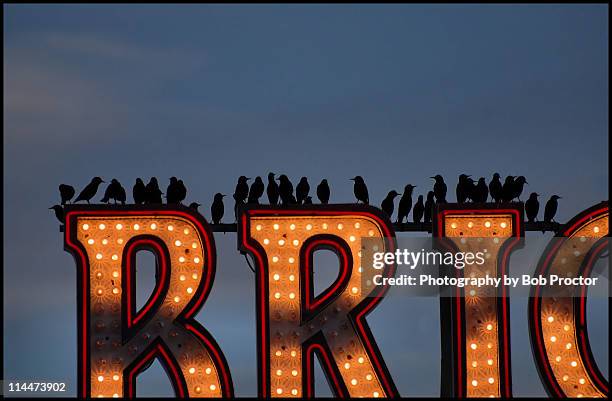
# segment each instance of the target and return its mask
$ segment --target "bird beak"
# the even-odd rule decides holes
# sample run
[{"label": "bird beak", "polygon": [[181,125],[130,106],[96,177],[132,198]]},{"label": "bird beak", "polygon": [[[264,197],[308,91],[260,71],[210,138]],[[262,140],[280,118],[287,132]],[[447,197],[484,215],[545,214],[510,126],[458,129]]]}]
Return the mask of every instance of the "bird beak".
[{"label": "bird beak", "polygon": [[436,178],[432,176],[429,178],[434,179]]},{"label": "bird beak", "polygon": [[355,178],[350,178],[352,179],[348,179],[351,181],[355,181]]},{"label": "bird beak", "polygon": [[526,181],[525,182],[526,184],[530,184]]},{"label": "bird beak", "polygon": [[54,208],[52,207],[47,208],[50,210]]}]

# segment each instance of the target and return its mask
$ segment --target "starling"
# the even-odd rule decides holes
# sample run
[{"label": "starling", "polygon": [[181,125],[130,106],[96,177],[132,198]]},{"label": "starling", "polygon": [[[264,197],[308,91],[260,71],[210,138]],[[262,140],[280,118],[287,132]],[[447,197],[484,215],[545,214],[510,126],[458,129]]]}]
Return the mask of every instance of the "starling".
[{"label": "starling", "polygon": [[167,204],[178,204],[179,202],[180,194],[180,190],[178,182],[178,180],[175,176],[170,178],[170,183],[167,188],[166,193],[166,198]]},{"label": "starling", "polygon": [[539,203],[538,198],[539,194],[533,192],[528,199],[525,204],[525,210],[528,222],[535,222],[539,211]]},{"label": "starling", "polygon": [[268,176],[268,181],[267,190],[266,188],[267,195],[270,205],[278,205],[279,197],[279,189],[278,185],[275,180],[274,173],[269,173]]},{"label": "starling", "polygon": [[413,222],[416,223],[420,223],[422,218],[423,218],[425,207],[423,201],[423,195],[419,195],[417,201],[414,206],[413,211]]},{"label": "starling", "polygon": [[470,176],[462,173],[459,177],[458,182],[456,188],[456,195],[457,203],[461,204],[466,202],[471,192],[471,184],[468,180]]},{"label": "starling", "polygon": [[123,205],[125,205],[126,199],[126,192],[125,190],[120,183],[116,180],[115,179],[116,183],[115,198],[115,203],[119,202]]},{"label": "starling", "polygon": [[328,204],[330,197],[330,188],[327,179],[323,179],[319,185],[317,187],[317,196],[319,200],[322,204]]},{"label": "starling", "polygon": [[59,185],[59,189],[61,200],[61,205],[65,205],[68,202],[73,198],[75,194],[75,190],[72,186],[65,184],[61,184]]},{"label": "starling", "polygon": [[248,197],[249,189],[248,182],[249,178],[245,176],[240,176],[233,195],[234,201],[235,199],[234,214],[237,222],[238,219],[238,212],[240,208],[246,201]]},{"label": "starling", "polygon": [[75,200],[74,203],[84,200],[89,204],[91,199],[94,197],[98,190],[99,185],[104,182],[100,177],[94,177],[91,181],[79,194]]},{"label": "starling", "polygon": [[211,206],[211,216],[214,224],[220,224],[224,214],[224,208],[223,199],[224,195],[220,193],[215,193],[214,200]]},{"label": "starling", "polygon": [[191,204],[190,202],[189,208],[194,210],[198,212],[199,212],[198,210],[199,206],[200,206],[202,205],[196,202],[192,202]]},{"label": "starling", "polygon": [[308,195],[310,190],[310,186],[307,180],[307,177],[302,177],[296,187],[296,199],[298,204],[302,204],[304,200]]},{"label": "starling", "polygon": [[303,205],[310,205],[314,204],[312,202],[312,197],[310,196],[306,196],[306,198],[304,200]]},{"label": "starling", "polygon": [[493,201],[497,203],[502,201],[503,199],[502,183],[501,182],[499,173],[494,173],[493,177],[489,184],[489,192]]},{"label": "starling", "polygon": [[502,187],[502,200],[505,202],[511,202],[513,198],[514,186],[514,177],[512,176],[507,176]]},{"label": "starling", "polygon": [[548,223],[553,222],[554,222],[554,217],[557,211],[558,205],[558,199],[562,198],[556,195],[553,195],[547,202],[545,206],[544,215],[544,222]]},{"label": "starling", "polygon": [[441,175],[437,175],[429,178],[431,178],[435,180],[435,181],[433,189],[437,203],[446,203],[447,186],[442,176]]},{"label": "starling", "polygon": [[185,200],[187,193],[187,189],[182,180],[180,178],[178,181],[177,187],[178,185],[178,203],[181,204]]},{"label": "starling", "polygon": [[281,201],[283,205],[287,205],[296,204],[297,201],[293,193],[293,185],[285,174],[279,176],[278,181],[279,179],[279,194]]},{"label": "starling", "polygon": [[102,203],[109,203],[110,200],[113,200],[115,204],[119,201],[122,201],[123,204],[125,204],[125,191],[117,179],[112,179],[105,191],[104,196],[100,201]]},{"label": "starling", "polygon": [[145,203],[146,199],[146,194],[145,187],[144,183],[141,178],[137,178],[136,181],[135,185],[133,187],[133,197],[135,204],[141,204]]},{"label": "starling", "polygon": [[156,177],[151,177],[150,181],[145,187],[145,199],[146,199],[145,203],[152,204],[162,204],[162,193],[159,187],[158,181]]},{"label": "starling", "polygon": [[408,222],[408,216],[412,208],[412,196],[413,190],[416,186],[409,184],[404,187],[404,191],[398,205],[397,223],[402,223],[405,217]]},{"label": "starling", "polygon": [[395,190],[391,190],[388,194],[384,200],[382,201],[381,208],[388,216],[390,220],[391,219],[394,209],[394,201],[395,197],[399,196],[399,192],[398,194]]},{"label": "starling", "polygon": [[62,206],[58,205],[55,205],[49,208],[49,209],[54,211],[56,217],[60,223],[64,224],[65,222],[64,210],[63,210]]},{"label": "starling", "polygon": [[518,176],[514,181],[512,187],[511,186],[512,190],[511,197],[512,195],[512,200],[517,199],[520,201],[520,197],[522,193],[524,185],[524,184],[528,184],[524,176]]},{"label": "starling", "polygon": [[485,177],[480,177],[475,187],[473,188],[471,197],[473,202],[478,203],[486,203],[488,198],[489,193],[489,189],[485,181]]},{"label": "starling", "polygon": [[263,196],[264,190],[264,184],[262,178],[259,176],[257,176],[251,186],[249,190],[248,198],[247,202],[250,204],[259,204],[259,199]]},{"label": "starling", "polygon": [[435,204],[435,198],[434,200],[435,195],[434,191],[429,191],[427,195],[427,199],[425,203],[424,210],[424,223],[429,223],[432,221],[433,209],[433,208]]},{"label": "starling", "polygon": [[367,205],[369,201],[368,189],[362,177],[360,176],[356,176],[350,180],[354,181],[354,194],[357,200],[357,203],[362,202]]}]

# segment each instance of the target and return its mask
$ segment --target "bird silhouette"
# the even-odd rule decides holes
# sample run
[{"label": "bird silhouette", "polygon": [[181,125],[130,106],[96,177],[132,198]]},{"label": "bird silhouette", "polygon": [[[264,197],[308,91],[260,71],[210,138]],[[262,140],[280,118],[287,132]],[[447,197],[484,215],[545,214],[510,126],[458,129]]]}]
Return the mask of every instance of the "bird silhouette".
[{"label": "bird silhouette", "polygon": [[317,197],[322,204],[328,204],[330,197],[330,188],[327,179],[322,179],[316,190],[317,194]]},{"label": "bird silhouette", "polygon": [[146,199],[145,203],[152,204],[162,204],[162,196],[163,194],[159,187],[158,181],[156,177],[152,177],[145,187],[145,199]]},{"label": "bird silhouette", "polygon": [[489,189],[485,181],[485,177],[480,177],[477,183],[474,187],[472,191],[471,197],[474,203],[486,203],[488,198],[489,193]]},{"label": "bird silhouette", "polygon": [[423,201],[423,195],[419,195],[417,201],[414,206],[413,211],[413,222],[416,223],[420,223],[422,218],[424,214],[425,208]]},{"label": "bird silhouette", "polygon": [[433,208],[435,204],[435,195],[434,191],[429,191],[427,195],[427,199],[425,203],[424,210],[424,223],[428,223],[432,222]]},{"label": "bird silhouette", "polygon": [[248,198],[247,202],[251,204],[259,204],[259,200],[263,195],[265,189],[263,181],[261,177],[257,176],[251,186],[249,190]]},{"label": "bird silhouette", "polygon": [[99,201],[102,203],[109,203],[112,199],[115,204],[119,201],[125,204],[126,196],[125,191],[121,185],[118,180],[113,178],[109,184],[106,189],[103,198]]},{"label": "bird silhouette", "polygon": [[268,183],[266,191],[267,193],[268,200],[270,205],[278,205],[279,197],[279,187],[275,180],[275,174],[273,173],[269,173],[268,176]]},{"label": "bird silhouette", "polygon": [[511,188],[512,190],[511,197],[512,195],[512,200],[517,199],[520,201],[520,197],[522,193],[525,184],[528,184],[524,176],[518,176],[513,182],[513,184]]},{"label": "bird silhouette", "polygon": [[224,208],[223,199],[224,195],[220,193],[216,193],[213,202],[211,206],[211,214],[212,220],[214,224],[220,224],[224,214]]},{"label": "bird silhouette", "polygon": [[191,204],[190,202],[189,208],[199,212],[198,208],[200,208],[198,207],[202,205],[196,202],[192,202]]},{"label": "bird silhouette", "polygon": [[65,222],[64,210],[62,206],[58,205],[55,205],[49,208],[49,209],[54,211],[56,217],[60,223],[64,224]]},{"label": "bird silhouette", "polygon": [[312,197],[310,196],[306,196],[306,198],[304,200],[303,205],[311,205],[313,204],[312,199]]},{"label": "bird silhouette", "polygon": [[511,202],[513,198],[514,186],[514,177],[512,176],[507,176],[502,187],[502,200],[505,202]]},{"label": "bird silhouette", "polygon": [[525,210],[528,222],[535,222],[539,211],[539,203],[538,198],[539,194],[533,192],[525,203]]},{"label": "bird silhouette", "polygon": [[369,204],[369,197],[367,185],[365,184],[364,179],[360,176],[356,176],[350,180],[354,181],[354,194],[357,200],[357,203],[362,202],[365,204]]},{"label": "bird silhouette", "polygon": [[395,197],[399,196],[399,192],[398,194],[395,190],[391,190],[382,202],[381,205],[381,209],[388,215],[389,219],[391,219],[394,209],[394,201]]},{"label": "bird silhouette", "polygon": [[181,204],[185,200],[187,193],[187,189],[184,183],[180,178],[178,181],[177,188],[178,186],[178,194],[177,192],[178,198],[178,203]]},{"label": "bird silhouette", "polygon": [[544,213],[544,222],[548,223],[553,222],[558,208],[558,199],[562,198],[556,195],[553,195],[547,202],[545,206]]},{"label": "bird silhouette", "polygon": [[293,193],[293,189],[294,191],[293,185],[289,179],[286,175],[283,174],[278,177],[279,185],[279,194],[281,201],[283,205],[289,205],[296,204],[297,200]]},{"label": "bird silhouette", "polygon": [[101,177],[94,177],[90,182],[79,194],[75,200],[74,203],[84,200],[89,204],[91,199],[94,197],[98,190],[99,185],[104,182]]},{"label": "bird silhouette", "polygon": [[413,190],[416,186],[409,184],[404,187],[404,191],[400,199],[398,207],[397,218],[397,223],[402,223],[405,217],[408,222],[408,216],[412,208],[412,196]]},{"label": "bird silhouette", "polygon": [[308,195],[310,190],[310,186],[307,180],[307,177],[301,177],[301,178],[296,187],[296,199],[298,204],[302,204],[304,200]]},{"label": "bird silhouette", "polygon": [[237,222],[238,219],[238,213],[240,208],[246,201],[248,197],[249,189],[248,181],[251,179],[245,176],[240,176],[237,183],[233,196],[234,200],[235,200],[234,213]]},{"label": "bird silhouette", "polygon": [[435,180],[433,190],[437,203],[446,203],[447,187],[447,186],[442,176],[438,174],[438,175],[429,178],[431,178]]},{"label": "bird silhouette", "polygon": [[166,190],[166,198],[167,204],[178,204],[179,202],[180,196],[180,192],[181,190],[179,186],[178,179],[175,177],[171,177],[170,182]]},{"label": "bird silhouette", "polygon": [[120,183],[116,180],[115,179],[116,183],[115,198],[115,203],[119,202],[123,205],[125,205],[126,199],[126,192],[125,190]]},{"label": "bird silhouette", "polygon": [[68,202],[73,198],[75,194],[75,190],[72,186],[65,184],[61,184],[59,185],[59,189],[61,200],[61,205],[65,205]]},{"label": "bird silhouette", "polygon": [[497,203],[502,201],[503,199],[503,189],[499,173],[494,173],[493,177],[489,184],[489,192],[493,201]]},{"label": "bird silhouette", "polygon": [[456,188],[456,196],[457,202],[461,204],[466,202],[471,192],[471,188],[472,184],[468,181],[470,176],[462,173],[459,177],[458,182]]},{"label": "bird silhouette", "polygon": [[146,202],[146,194],[145,185],[141,178],[137,178],[136,181],[135,185],[133,187],[133,191],[132,193],[135,204],[142,204]]}]

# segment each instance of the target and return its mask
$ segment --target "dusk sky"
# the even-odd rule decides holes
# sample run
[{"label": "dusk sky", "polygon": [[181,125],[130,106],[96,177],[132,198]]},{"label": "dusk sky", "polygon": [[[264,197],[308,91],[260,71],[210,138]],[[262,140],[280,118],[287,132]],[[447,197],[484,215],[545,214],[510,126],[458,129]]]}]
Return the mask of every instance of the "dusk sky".
[{"label": "dusk sky", "polygon": [[[526,192],[539,192],[542,204],[553,194],[561,195],[557,220],[563,223],[581,211],[608,198],[608,5],[377,5],[337,6],[75,5],[69,6],[5,5],[4,20],[4,379],[40,379],[69,382],[69,396],[76,393],[76,269],[72,257],[63,250],[63,239],[49,206],[59,202],[57,184],[68,183],[80,190],[94,176],[119,179],[130,193],[135,178],[157,176],[164,190],[171,176],[181,177],[189,189],[187,201],[200,201],[202,214],[209,220],[211,199],[216,192],[231,194],[239,175],[287,174],[295,183],[307,175],[313,188],[324,177],[330,182],[332,203],[354,202],[351,177],[362,174],[370,189],[370,201],[377,206],[391,188],[400,192],[407,183],[417,185],[415,196],[430,191],[434,174],[446,176],[452,201],[457,177],[461,172],[489,179],[493,173],[527,176]],[[217,275],[211,295],[197,318],[218,341],[227,357],[237,395],[256,395],[254,277],[237,251],[236,234],[215,234],[218,252]],[[388,298],[367,318],[402,396],[439,396],[439,324],[437,299]],[[512,300],[513,389],[516,396],[544,395],[531,354],[527,329],[526,299]],[[608,375],[607,299],[590,302],[589,328],[594,352],[604,374]],[[139,395],[170,395],[170,386],[157,362],[138,382]],[[316,394],[330,394],[320,374]]]}]

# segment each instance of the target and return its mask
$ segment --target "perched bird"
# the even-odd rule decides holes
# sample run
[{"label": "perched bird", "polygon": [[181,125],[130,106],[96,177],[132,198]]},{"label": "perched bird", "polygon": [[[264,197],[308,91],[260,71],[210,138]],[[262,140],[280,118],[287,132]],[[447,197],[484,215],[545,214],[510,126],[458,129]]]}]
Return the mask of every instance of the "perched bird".
[{"label": "perched bird", "polygon": [[293,185],[289,179],[286,175],[283,174],[278,177],[279,183],[279,194],[281,201],[283,205],[289,205],[296,204],[297,200],[293,193],[293,189],[294,191]]},{"label": "perched bird", "polygon": [[498,173],[494,173],[493,177],[489,184],[489,192],[493,201],[497,203],[502,201],[503,199],[503,195],[502,184],[500,178],[500,174]]},{"label": "perched bird", "polygon": [[531,193],[529,199],[525,203],[525,210],[528,222],[534,222],[537,218],[539,210],[539,205],[538,196],[540,195],[534,192]]},{"label": "perched bird", "polygon": [[236,220],[238,220],[238,213],[240,206],[244,204],[248,198],[249,188],[248,182],[249,178],[245,176],[240,176],[233,195],[234,201],[235,199],[234,213]]},{"label": "perched bird", "polygon": [[116,185],[117,185],[115,193],[115,203],[119,202],[123,205],[125,205],[126,199],[126,191],[122,186],[117,180]]},{"label": "perched bird", "polygon": [[254,204],[259,204],[259,200],[263,195],[265,189],[263,181],[261,177],[257,176],[251,186],[249,190],[248,198],[247,203]]},{"label": "perched bird", "polygon": [[63,210],[62,206],[58,205],[55,205],[49,208],[49,209],[54,211],[56,217],[60,223],[64,224],[65,222],[64,210]]},{"label": "perched bird", "polygon": [[381,207],[381,208],[389,217],[390,220],[394,210],[394,201],[395,197],[399,196],[399,192],[398,194],[395,190],[391,190],[382,202]]},{"label": "perched bird", "polygon": [[433,190],[437,203],[446,203],[447,186],[442,176],[441,175],[437,175],[429,178],[431,178],[435,180]]},{"label": "perched bird", "polygon": [[549,223],[554,221],[554,217],[557,211],[558,205],[558,199],[562,198],[556,195],[553,195],[547,202],[545,206],[544,215],[544,222]]},{"label": "perched bird", "polygon": [[159,187],[158,181],[156,177],[151,177],[150,181],[145,187],[145,203],[152,204],[162,204],[162,193]]},{"label": "perched bird", "polygon": [[110,200],[113,200],[115,204],[119,201],[125,204],[126,196],[125,191],[117,179],[112,179],[105,191],[104,196],[100,201],[102,203],[109,203]]},{"label": "perched bird", "polygon": [[190,202],[189,208],[190,208],[194,210],[199,212],[198,210],[199,206],[200,206],[202,205],[196,202],[192,202],[191,204]]},{"label": "perched bird", "polygon": [[458,203],[465,203],[469,197],[471,190],[472,185],[468,180],[470,176],[462,173],[459,177],[458,182],[456,188],[456,198]]},{"label": "perched bird", "polygon": [[520,197],[522,193],[524,185],[524,184],[528,184],[524,176],[518,176],[514,181],[512,187],[512,193],[511,191],[512,200],[517,199],[520,201]]},{"label": "perched bird", "polygon": [[357,200],[357,203],[362,202],[365,204],[369,204],[369,198],[368,189],[362,177],[360,176],[356,176],[350,180],[354,181],[354,194]]},{"label": "perched bird", "polygon": [[330,197],[330,188],[327,179],[322,179],[316,190],[319,201],[323,204],[328,204]]},{"label": "perched bird", "polygon": [[298,204],[302,204],[304,200],[308,195],[310,190],[310,186],[307,180],[307,177],[302,177],[296,187],[296,199]]},{"label": "perched bird", "polygon": [[266,188],[267,195],[270,205],[277,205],[279,200],[279,187],[275,180],[275,176],[274,173],[269,173],[268,176],[268,181],[267,190]]},{"label": "perched bird", "polygon": [[181,204],[185,200],[187,193],[187,189],[182,180],[180,178],[178,181],[178,203]]},{"label": "perched bird", "polygon": [[425,203],[424,210],[424,223],[429,223],[432,221],[433,209],[433,208],[435,204],[435,198],[434,200],[435,195],[434,191],[429,191],[427,195],[427,199]]},{"label": "perched bird", "polygon": [[414,206],[413,213],[413,222],[416,223],[420,223],[422,218],[424,214],[425,208],[423,201],[423,195],[419,195],[417,201]]},{"label": "perched bird", "polygon": [[100,177],[94,177],[90,182],[79,194],[73,203],[75,203],[83,200],[89,202],[94,197],[98,190],[99,185],[104,182]]},{"label": "perched bird", "polygon": [[471,198],[473,202],[478,203],[486,203],[488,198],[489,193],[489,189],[485,181],[485,177],[480,177],[477,183],[472,190]]},{"label": "perched bird", "polygon": [[306,196],[306,198],[304,200],[303,205],[311,205],[313,204],[312,199],[312,197],[310,196]]},{"label": "perched bird", "polygon": [[220,193],[216,193],[213,202],[211,206],[211,214],[212,220],[214,224],[220,224],[222,218],[224,214],[224,208],[223,199],[224,195]]},{"label": "perched bird", "polygon": [[59,189],[61,200],[61,205],[65,205],[68,202],[73,198],[75,194],[75,190],[72,186],[65,184],[61,184],[59,185]]},{"label": "perched bird", "polygon": [[170,182],[167,188],[166,193],[166,198],[167,204],[178,204],[179,202],[180,194],[180,190],[178,182],[178,179],[175,177],[171,177]]},{"label": "perched bird", "polygon": [[502,187],[502,200],[505,202],[511,202],[513,198],[512,193],[513,195],[514,189],[514,177],[512,176],[507,176]]},{"label": "perched bird", "polygon": [[137,178],[136,181],[135,185],[133,187],[133,197],[135,204],[142,204],[146,202],[146,194],[145,185],[141,178]]},{"label": "perched bird", "polygon": [[412,196],[413,190],[416,186],[409,184],[404,187],[404,191],[398,205],[397,223],[402,223],[404,219],[408,220],[408,216],[412,208]]}]

